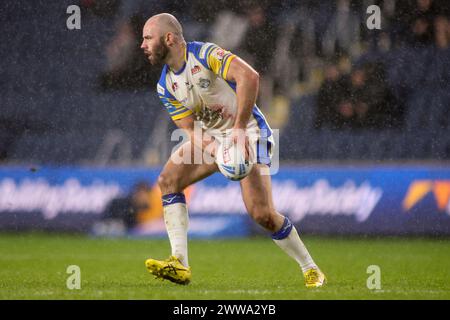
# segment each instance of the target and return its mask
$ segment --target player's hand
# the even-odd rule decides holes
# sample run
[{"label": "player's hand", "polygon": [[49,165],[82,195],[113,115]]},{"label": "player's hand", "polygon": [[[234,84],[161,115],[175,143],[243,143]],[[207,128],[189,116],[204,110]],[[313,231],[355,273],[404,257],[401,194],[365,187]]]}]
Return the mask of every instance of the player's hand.
[{"label": "player's hand", "polygon": [[213,141],[209,144],[208,145],[206,150],[210,155],[211,157],[215,158],[217,151],[217,150],[219,146],[219,142],[215,139],[213,139]]},{"label": "player's hand", "polygon": [[235,128],[233,128],[231,134],[230,139],[231,137],[231,143],[236,144],[244,154],[247,161],[250,159],[249,148],[249,140],[245,129]]}]

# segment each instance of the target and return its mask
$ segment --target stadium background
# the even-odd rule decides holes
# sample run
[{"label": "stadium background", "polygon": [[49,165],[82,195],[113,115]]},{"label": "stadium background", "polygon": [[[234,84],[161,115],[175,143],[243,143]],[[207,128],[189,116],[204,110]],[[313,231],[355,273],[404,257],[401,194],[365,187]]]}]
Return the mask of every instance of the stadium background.
[{"label": "stadium background", "polygon": [[[155,183],[158,173],[176,142],[169,139],[174,126],[158,100],[155,89],[160,70],[149,65],[139,48],[143,23],[147,17],[159,12],[172,12],[183,24],[186,40],[211,41],[241,56],[252,64],[261,75],[261,88],[258,103],[272,127],[280,130],[279,153],[281,171],[273,177],[275,201],[279,210],[289,215],[303,235],[362,236],[419,236],[445,237],[429,247],[447,249],[450,229],[450,30],[448,2],[436,0],[386,1],[214,1],[152,1],[82,0],[78,1],[5,1],[0,4],[2,27],[0,46],[1,57],[0,170],[0,225],[5,253],[12,242],[28,246],[26,231],[40,231],[35,243],[50,243],[55,234],[74,233],[78,235],[143,237],[161,246],[166,240],[158,188]],[[242,238],[265,234],[245,214],[237,185],[216,174],[186,191],[190,209],[192,238]],[[373,3],[381,6],[381,30],[368,30],[366,8]],[[66,26],[68,5],[81,7],[81,30],[69,30]],[[324,249],[330,241],[320,237],[311,239],[313,246]],[[443,252],[434,256],[433,264],[448,264]],[[415,243],[420,256],[430,240]],[[13,266],[6,253],[1,259],[7,270]],[[439,279],[448,283],[448,274],[441,274]],[[440,287],[447,299],[449,286]],[[360,241],[361,249],[369,242]]]}]

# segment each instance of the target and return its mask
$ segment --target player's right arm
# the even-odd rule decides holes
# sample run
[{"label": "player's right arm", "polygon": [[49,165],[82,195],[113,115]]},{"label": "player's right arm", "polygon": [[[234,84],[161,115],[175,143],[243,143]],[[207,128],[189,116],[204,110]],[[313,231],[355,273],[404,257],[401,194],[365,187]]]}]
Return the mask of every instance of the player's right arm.
[{"label": "player's right arm", "polygon": [[[166,86],[165,78],[166,76],[166,70],[164,67],[161,78],[157,86],[157,90],[159,98],[165,107],[174,123],[188,134],[191,142],[197,147],[213,156],[215,150],[214,146],[206,147],[214,140],[202,130],[194,130],[195,123],[195,119],[193,115],[193,111],[188,108],[176,99],[174,95],[170,92]],[[202,132],[201,136],[197,136],[194,132]]]},{"label": "player's right arm", "polygon": [[214,153],[215,149],[214,146],[207,148],[208,145],[214,140],[208,135],[200,127],[200,130],[194,130],[195,126],[195,121],[192,110],[189,109],[184,106],[172,96],[173,97],[167,97],[160,94],[159,97],[161,101],[166,108],[169,114],[174,122],[178,128],[183,129],[187,134],[194,145],[202,150],[207,152],[214,157]]}]

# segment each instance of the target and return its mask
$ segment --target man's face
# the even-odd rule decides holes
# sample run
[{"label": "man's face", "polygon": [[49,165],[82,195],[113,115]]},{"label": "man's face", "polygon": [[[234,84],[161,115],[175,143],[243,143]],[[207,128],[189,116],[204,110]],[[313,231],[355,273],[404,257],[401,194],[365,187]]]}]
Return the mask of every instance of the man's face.
[{"label": "man's face", "polygon": [[167,46],[164,42],[162,37],[161,37],[155,32],[155,28],[150,24],[145,24],[143,31],[143,41],[141,45],[141,49],[143,49],[145,54],[149,60],[152,65],[161,65],[165,63],[165,60],[168,54],[169,50]]}]

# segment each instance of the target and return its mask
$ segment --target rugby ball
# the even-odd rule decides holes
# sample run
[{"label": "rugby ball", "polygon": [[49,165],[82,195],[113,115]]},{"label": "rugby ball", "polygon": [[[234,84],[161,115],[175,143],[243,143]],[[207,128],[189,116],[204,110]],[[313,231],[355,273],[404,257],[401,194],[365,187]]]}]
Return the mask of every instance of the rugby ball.
[{"label": "rugby ball", "polygon": [[218,147],[216,154],[216,162],[221,173],[227,178],[234,181],[242,180],[244,178],[249,174],[252,168],[253,164],[249,161],[245,159],[245,155],[235,143],[221,143]]}]

